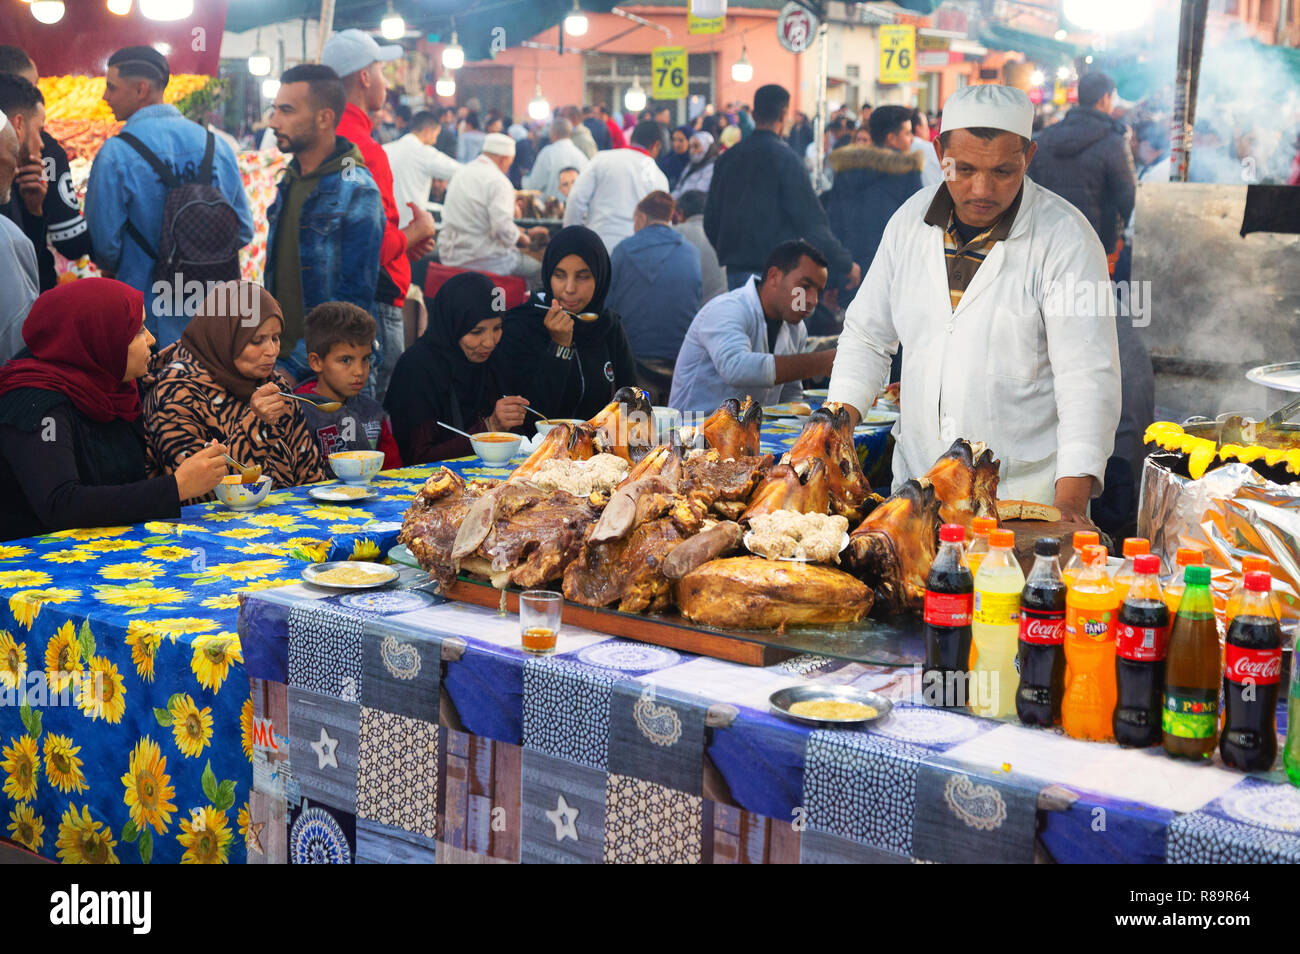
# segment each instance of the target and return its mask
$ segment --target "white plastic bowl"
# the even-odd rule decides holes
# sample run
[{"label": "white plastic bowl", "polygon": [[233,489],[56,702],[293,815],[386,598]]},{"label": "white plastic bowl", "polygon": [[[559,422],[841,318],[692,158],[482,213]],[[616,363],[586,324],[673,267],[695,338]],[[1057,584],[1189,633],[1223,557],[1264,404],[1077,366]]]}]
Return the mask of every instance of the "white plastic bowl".
[{"label": "white plastic bowl", "polygon": [[[471,443],[474,451],[478,457],[486,463],[493,464],[503,464],[509,461],[518,451],[522,441],[521,436],[507,432],[482,432],[471,436]],[[484,440],[489,437],[500,438],[495,440]]]},{"label": "white plastic bowl", "polygon": [[655,443],[660,444],[668,442],[672,429],[680,427],[682,420],[681,412],[674,408],[662,406],[653,406],[652,411],[655,430]]},{"label": "white plastic bowl", "polygon": [[328,459],[333,472],[343,483],[357,485],[366,484],[382,470],[385,454],[381,451],[347,451],[330,454]]},{"label": "white plastic bowl", "polygon": [[272,483],[270,476],[262,476],[257,482],[246,484],[235,482],[228,483],[224,481],[216,485],[214,492],[218,499],[229,508],[236,511],[244,511],[256,508],[268,495],[271,489]]},{"label": "white plastic bowl", "polygon": [[538,436],[543,437],[556,425],[561,423],[575,426],[585,422],[580,419],[553,418],[551,419],[538,420],[535,425],[535,429]]}]

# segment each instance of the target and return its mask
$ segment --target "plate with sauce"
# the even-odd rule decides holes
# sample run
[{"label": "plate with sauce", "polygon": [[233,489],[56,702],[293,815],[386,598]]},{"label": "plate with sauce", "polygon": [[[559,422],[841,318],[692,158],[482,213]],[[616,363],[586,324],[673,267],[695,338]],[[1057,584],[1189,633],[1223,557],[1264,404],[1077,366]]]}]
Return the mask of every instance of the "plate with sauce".
[{"label": "plate with sauce", "polygon": [[322,486],[313,485],[307,489],[307,496],[311,499],[322,502],[346,504],[356,504],[376,498],[380,496],[377,491],[366,486],[338,484],[331,484]]},{"label": "plate with sauce", "polygon": [[786,687],[775,692],[768,698],[773,713],[796,721],[814,725],[843,727],[866,725],[887,716],[892,709],[892,702],[881,694],[848,686],[827,686],[814,684]]},{"label": "plate with sauce", "polygon": [[371,589],[386,585],[398,579],[399,573],[394,567],[363,561],[333,561],[310,565],[302,570],[301,575],[302,579],[311,584],[324,587],[342,589]]}]

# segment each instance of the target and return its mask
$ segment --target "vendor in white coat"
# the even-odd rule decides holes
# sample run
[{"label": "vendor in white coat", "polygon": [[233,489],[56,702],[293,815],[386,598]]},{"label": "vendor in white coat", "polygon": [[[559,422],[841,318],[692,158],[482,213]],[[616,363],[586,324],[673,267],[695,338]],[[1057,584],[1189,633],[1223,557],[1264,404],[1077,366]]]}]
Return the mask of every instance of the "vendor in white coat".
[{"label": "vendor in white coat", "polygon": [[902,344],[901,411],[893,464],[894,487],[925,472],[958,436],[986,442],[1001,461],[999,497],[1053,503],[1067,520],[1084,521],[1090,498],[1099,494],[1120,414],[1120,378],[1113,305],[1104,250],[1085,217],[1064,199],[1037,186],[1024,175],[1035,148],[1031,140],[1033,108],[1025,93],[1008,86],[980,85],[961,89],[945,102],[943,132],[935,146],[947,180],[934,189],[923,188],[892,215],[873,263],[847,313],[827,398],[850,406],[855,421],[884,383],[892,354]]},{"label": "vendor in white coat", "polygon": [[583,225],[598,233],[610,254],[619,242],[634,233],[633,218],[636,205],[653,191],[670,191],[667,179],[655,161],[666,146],[667,134],[663,127],[652,120],[637,123],[631,135],[629,148],[600,151],[580,173],[568,197],[563,220],[564,226]]}]

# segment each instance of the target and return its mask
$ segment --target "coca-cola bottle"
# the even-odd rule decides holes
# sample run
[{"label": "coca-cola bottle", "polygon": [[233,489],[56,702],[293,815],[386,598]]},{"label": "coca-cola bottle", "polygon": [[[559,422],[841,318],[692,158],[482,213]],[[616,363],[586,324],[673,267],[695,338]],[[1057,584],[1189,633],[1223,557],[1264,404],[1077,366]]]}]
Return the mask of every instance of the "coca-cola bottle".
[{"label": "coca-cola bottle", "polygon": [[1271,574],[1257,571],[1245,575],[1246,592],[1239,611],[1229,627],[1226,638],[1223,689],[1225,709],[1220,751],[1223,764],[1246,771],[1265,771],[1271,768],[1277,752],[1276,711],[1282,660],[1282,634],[1270,600]]},{"label": "coca-cola bottle", "polygon": [[924,608],[926,658],[923,670],[923,698],[926,704],[938,707],[960,707],[966,705],[969,678],[968,659],[970,653],[973,604],[973,577],[964,556],[965,530],[960,524],[945,524],[940,529],[940,547],[932,564],[927,580]]},{"label": "coca-cola bottle", "polygon": [[1113,717],[1113,728],[1117,744],[1126,747],[1145,747],[1159,745],[1162,740],[1162,715],[1166,662],[1170,629],[1170,613],[1164,601],[1158,577],[1160,565],[1157,555],[1145,554],[1133,558],[1134,578],[1118,616],[1116,668],[1117,702]]},{"label": "coca-cola bottle", "polygon": [[1020,679],[1016,699],[1017,714],[1023,724],[1049,726],[1060,723],[1065,671],[1064,644],[1067,588],[1059,564],[1060,540],[1044,538],[1035,542],[1035,561],[1021,595],[1018,665]]}]

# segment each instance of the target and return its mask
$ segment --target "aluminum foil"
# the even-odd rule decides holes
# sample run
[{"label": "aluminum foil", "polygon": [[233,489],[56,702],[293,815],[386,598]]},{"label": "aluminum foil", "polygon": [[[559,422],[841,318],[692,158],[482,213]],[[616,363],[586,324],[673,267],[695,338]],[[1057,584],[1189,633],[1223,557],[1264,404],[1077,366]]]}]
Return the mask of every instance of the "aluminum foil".
[{"label": "aluminum foil", "polygon": [[1176,550],[1182,546],[1200,550],[1211,571],[1211,584],[1221,631],[1228,597],[1242,581],[1241,559],[1252,554],[1270,559],[1274,580],[1273,589],[1283,630],[1292,641],[1300,623],[1300,600],[1297,596],[1300,579],[1300,482],[1284,486],[1264,479],[1246,464],[1230,463],[1208,472],[1197,481],[1177,475],[1168,465],[1180,459],[1175,455],[1157,453],[1145,459],[1138,515],[1138,534],[1151,540],[1151,552],[1158,554],[1167,568],[1173,569]]}]

